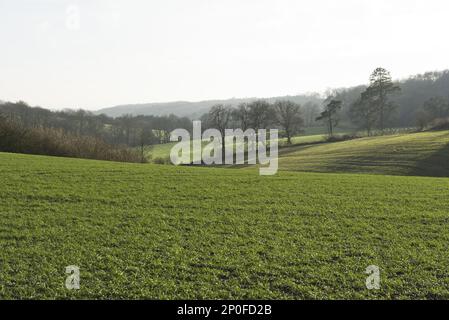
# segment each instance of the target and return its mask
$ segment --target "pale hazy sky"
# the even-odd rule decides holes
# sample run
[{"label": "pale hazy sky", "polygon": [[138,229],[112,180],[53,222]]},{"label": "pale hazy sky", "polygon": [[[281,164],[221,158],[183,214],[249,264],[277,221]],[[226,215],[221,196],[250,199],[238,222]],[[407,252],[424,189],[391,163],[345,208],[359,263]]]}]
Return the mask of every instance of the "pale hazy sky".
[{"label": "pale hazy sky", "polygon": [[119,104],[238,97],[265,97],[301,93],[366,83],[371,71],[379,65],[390,69],[394,78],[402,78],[412,74],[449,68],[449,1],[443,0],[225,0],[0,0],[0,100],[24,100],[34,105],[59,109],[65,107],[95,109]]}]

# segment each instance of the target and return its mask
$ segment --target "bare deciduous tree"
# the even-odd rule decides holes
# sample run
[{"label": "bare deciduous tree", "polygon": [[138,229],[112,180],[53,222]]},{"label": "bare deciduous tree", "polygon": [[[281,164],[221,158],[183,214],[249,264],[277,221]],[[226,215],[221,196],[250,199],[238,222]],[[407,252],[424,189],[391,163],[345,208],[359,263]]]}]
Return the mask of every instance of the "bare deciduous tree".
[{"label": "bare deciduous tree", "polygon": [[222,145],[224,148],[225,142],[225,129],[229,128],[230,119],[231,121],[232,110],[230,106],[226,106],[222,104],[217,104],[210,109],[208,116],[208,122],[210,126],[220,131],[222,138]]},{"label": "bare deciduous tree", "polygon": [[293,143],[291,141],[291,137],[300,132],[300,129],[304,122],[300,114],[300,105],[292,102],[284,100],[285,101],[277,101],[273,104],[277,113],[277,119],[278,123],[283,129],[287,138],[287,143],[289,144]]}]

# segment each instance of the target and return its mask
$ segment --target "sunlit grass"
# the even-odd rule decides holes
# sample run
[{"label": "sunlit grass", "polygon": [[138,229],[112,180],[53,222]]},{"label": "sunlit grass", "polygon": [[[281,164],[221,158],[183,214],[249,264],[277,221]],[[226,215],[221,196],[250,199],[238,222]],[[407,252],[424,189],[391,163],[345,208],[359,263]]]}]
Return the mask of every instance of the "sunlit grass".
[{"label": "sunlit grass", "polygon": [[354,140],[310,146],[302,146],[285,149],[281,151],[279,165],[281,170],[296,171],[331,172],[344,172],[367,173],[403,175],[449,176],[449,131],[439,131],[408,134],[403,134],[386,136],[368,137]]},{"label": "sunlit grass", "polygon": [[[283,173],[270,177],[260,177],[257,170],[181,167],[145,164],[126,164],[84,160],[7,154],[0,154],[0,298],[77,298],[232,299],[386,298],[449,298],[449,255],[447,251],[449,240],[449,179],[341,174]],[[381,268],[381,290],[369,292],[365,286],[365,267],[375,264]],[[64,288],[67,265],[78,265],[81,272],[81,290],[71,291]]]}]

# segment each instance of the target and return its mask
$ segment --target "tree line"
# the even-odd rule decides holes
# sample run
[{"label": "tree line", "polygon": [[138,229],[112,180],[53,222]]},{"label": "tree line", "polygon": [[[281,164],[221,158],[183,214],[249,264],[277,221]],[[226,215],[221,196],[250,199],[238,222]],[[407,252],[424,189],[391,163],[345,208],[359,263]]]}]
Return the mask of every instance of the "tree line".
[{"label": "tree line", "polygon": [[429,72],[421,75],[417,75],[400,81],[393,81],[389,72],[383,68],[379,68],[371,75],[369,84],[352,88],[338,89],[334,90],[329,94],[334,99],[342,102],[338,117],[343,126],[353,126],[371,132],[375,129],[385,130],[386,128],[417,127],[421,129],[433,127],[441,122],[445,122],[449,116],[449,70],[434,72]]},{"label": "tree line", "polygon": [[[131,162],[145,162],[144,146],[169,142],[169,136],[171,131],[177,128],[184,128],[191,131],[191,120],[187,118],[181,118],[173,115],[165,116],[139,116],[125,115],[115,118],[109,117],[103,114],[99,115],[83,110],[52,111],[38,107],[31,107],[24,102],[13,103],[5,102],[0,105],[0,151],[72,157]],[[140,147],[138,152],[136,146]]]},{"label": "tree line", "polygon": [[229,105],[218,104],[212,107],[209,112],[201,117],[202,124],[204,129],[210,128],[214,128],[220,131],[223,138],[225,135],[225,129],[233,129],[238,128],[244,131],[251,128],[255,130],[271,128],[281,128],[283,136],[287,137],[287,143],[291,144],[291,138],[300,133],[304,126],[304,120],[301,113],[301,105],[288,100],[283,100],[270,103],[264,100],[257,100],[252,102],[239,104],[235,109]]},{"label": "tree line", "polygon": [[[288,144],[292,144],[292,137],[299,134],[307,127],[325,126],[331,137],[338,126],[356,127],[367,131],[369,136],[375,129],[383,132],[386,128],[407,125],[422,128],[444,126],[449,116],[449,71],[429,73],[413,77],[401,82],[393,81],[389,71],[383,68],[377,68],[370,76],[368,85],[349,89],[335,90],[328,92],[321,106],[313,100],[301,105],[287,99],[275,101],[261,99],[242,103],[236,106],[220,104],[212,106],[209,111],[201,116],[203,130],[214,128],[219,130],[225,137],[224,129],[240,128],[244,131],[250,128],[255,130],[273,128],[279,128],[281,136],[285,137]],[[25,130],[29,139],[33,134],[40,137],[40,143],[53,135],[60,145],[64,139],[69,140],[78,145],[90,145],[92,149],[105,149],[105,145],[131,148],[140,147],[140,159],[144,160],[144,146],[170,142],[170,132],[178,128],[186,129],[191,132],[193,119],[173,115],[161,116],[142,115],[134,116],[129,114],[114,118],[103,114],[96,114],[83,110],[74,110],[52,111],[38,107],[31,107],[24,102],[0,102],[0,120],[3,132],[0,138],[6,141],[12,141],[10,137],[6,140],[5,132],[10,135],[14,132],[19,136],[25,136]],[[88,143],[81,138],[88,137],[93,139]],[[64,154],[76,152],[64,150]],[[95,152],[89,150],[91,158]],[[105,144],[100,147],[100,141]],[[3,145],[2,150],[8,149]]]},{"label": "tree line", "polygon": [[[277,101],[271,104],[264,100],[259,100],[249,103],[243,103],[234,108],[221,104],[213,106],[208,113],[204,115],[202,119],[206,126],[219,129],[224,137],[224,129],[236,127],[245,130],[250,127],[256,130],[272,127],[279,127],[286,138],[288,145],[292,143],[292,137],[301,132],[305,123],[304,116],[300,105],[287,100]],[[352,124],[367,130],[369,136],[374,127],[384,131],[397,106],[390,98],[401,91],[400,86],[392,80],[390,73],[385,68],[378,68],[370,75],[370,84],[350,106],[348,114]],[[314,120],[319,122],[327,128],[329,135],[333,136],[335,129],[339,124],[342,117],[341,112],[345,102],[339,99],[339,91],[330,92],[324,101],[324,105]]]},{"label": "tree line", "polygon": [[47,128],[60,129],[67,133],[79,136],[90,136],[102,139],[108,143],[116,145],[126,145],[132,147],[139,146],[142,144],[157,144],[169,142],[169,133],[176,128],[180,128],[191,129],[191,120],[185,117],[178,117],[174,115],[162,116],[134,116],[129,114],[114,118],[103,114],[97,115],[93,113],[82,109],[76,110],[52,111],[38,107],[31,107],[24,102],[11,103],[11,102],[0,104],[0,113],[5,120],[20,124],[27,128]]},{"label": "tree line", "polygon": [[83,136],[72,134],[56,128],[36,126],[25,127],[23,123],[8,119],[3,115],[0,114],[0,151],[5,152],[30,154],[92,159],[112,161],[129,162],[146,162],[145,158],[135,150],[121,146],[108,144],[102,139],[91,136],[83,135]]}]

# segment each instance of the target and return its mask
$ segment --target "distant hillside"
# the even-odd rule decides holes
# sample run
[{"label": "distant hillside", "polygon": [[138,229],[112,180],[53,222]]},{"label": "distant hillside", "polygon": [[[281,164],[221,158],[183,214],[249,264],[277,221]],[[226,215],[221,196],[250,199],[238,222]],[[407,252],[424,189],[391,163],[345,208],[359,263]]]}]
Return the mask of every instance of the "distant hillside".
[{"label": "distant hillside", "polygon": [[417,133],[370,137],[348,141],[310,146],[297,146],[281,149],[279,160],[279,170],[290,171],[322,172],[333,173],[355,173],[420,176],[449,177],[449,168],[447,164],[449,160],[449,131],[437,131],[433,132],[421,132]]},{"label": "distant hillside", "polygon": [[[211,100],[196,102],[190,102],[184,101],[161,103],[134,104],[117,106],[98,110],[95,114],[105,114],[114,117],[120,116],[124,114],[141,115],[165,115],[174,114],[178,116],[186,116],[192,118],[200,117],[200,116],[208,111],[210,107],[216,104],[227,104],[235,106],[240,103],[253,101],[259,98],[240,98],[242,99],[232,98],[234,99],[220,100]],[[317,94],[311,94],[308,95],[284,96],[280,97],[264,98],[264,100],[273,101],[280,99],[287,99],[302,104],[309,101],[319,103],[323,102]]]}]

